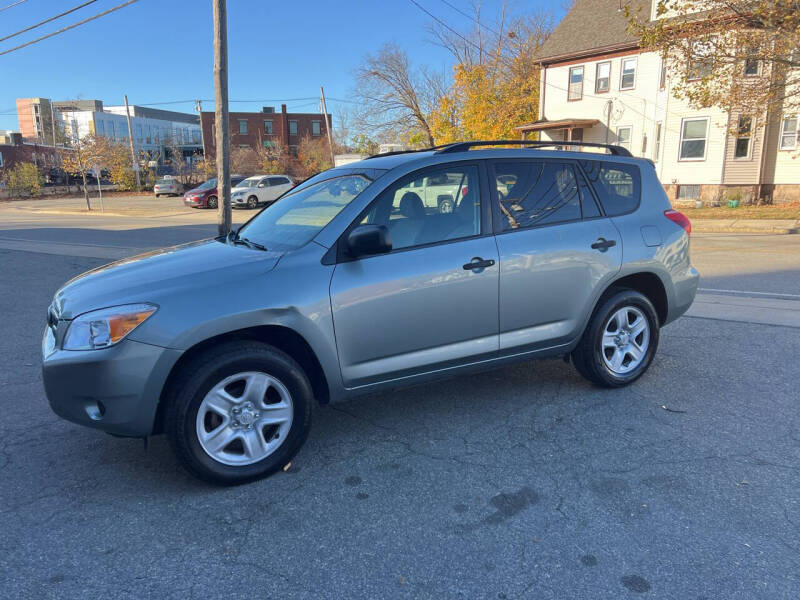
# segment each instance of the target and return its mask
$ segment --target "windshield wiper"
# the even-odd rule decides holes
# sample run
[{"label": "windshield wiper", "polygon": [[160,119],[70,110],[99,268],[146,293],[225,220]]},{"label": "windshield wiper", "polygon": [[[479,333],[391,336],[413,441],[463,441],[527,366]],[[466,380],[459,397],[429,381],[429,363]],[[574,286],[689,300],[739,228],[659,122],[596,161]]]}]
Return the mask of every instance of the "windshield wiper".
[{"label": "windshield wiper", "polygon": [[237,231],[231,230],[227,236],[227,240],[235,244],[241,244],[246,246],[252,249],[263,251],[267,251],[267,247],[257,242],[250,240],[245,237],[240,237]]}]

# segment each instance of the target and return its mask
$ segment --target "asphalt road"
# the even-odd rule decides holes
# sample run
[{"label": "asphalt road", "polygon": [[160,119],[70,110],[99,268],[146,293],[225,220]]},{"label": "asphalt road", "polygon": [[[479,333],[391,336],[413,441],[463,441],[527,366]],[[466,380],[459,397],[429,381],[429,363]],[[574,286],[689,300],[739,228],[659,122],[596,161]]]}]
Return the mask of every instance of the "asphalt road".
[{"label": "asphalt road", "polygon": [[[590,387],[562,360],[531,362],[496,371],[319,408],[309,441],[287,471],[261,482],[233,489],[210,488],[184,474],[161,437],[151,439],[146,452],[140,440],[118,439],[62,421],[50,412],[41,386],[39,345],[46,305],[63,281],[120,253],[213,234],[213,225],[117,220],[14,219],[0,215],[0,311],[5,317],[0,336],[0,532],[0,598],[278,598],[412,597],[417,598],[797,598],[800,594],[800,413],[797,403],[800,348],[797,328],[715,318],[685,317],[663,330],[660,350],[650,371],[634,386],[613,392]],[[790,298],[799,293],[800,236],[694,236],[694,259],[705,276],[701,285],[717,295],[746,300]]]}]

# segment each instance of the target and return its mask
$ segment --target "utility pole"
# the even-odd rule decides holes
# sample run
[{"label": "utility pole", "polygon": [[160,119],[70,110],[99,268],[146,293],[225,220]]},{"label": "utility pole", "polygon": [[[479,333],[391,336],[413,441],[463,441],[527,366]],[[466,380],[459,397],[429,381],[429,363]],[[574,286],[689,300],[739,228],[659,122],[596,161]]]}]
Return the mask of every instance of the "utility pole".
[{"label": "utility pole", "polygon": [[53,147],[56,147],[56,128],[54,114],[54,110],[52,101],[49,101],[50,105],[51,119],[52,132],[53,142]]},{"label": "utility pole", "polygon": [[232,223],[231,204],[229,113],[228,108],[228,84],[227,69],[228,65],[226,0],[212,0],[213,4],[214,34],[214,74],[215,96],[216,154],[218,201],[218,232],[220,236],[226,236],[230,232]]},{"label": "utility pole", "polygon": [[203,151],[203,159],[205,164],[206,155],[205,150],[205,143],[203,126],[202,117],[202,100],[196,100],[196,104],[195,108],[198,112],[200,121],[201,133],[201,143]]},{"label": "utility pole", "polygon": [[139,172],[139,166],[136,157],[133,134],[132,126],[127,95],[124,95],[124,100],[126,111],[127,122],[129,135],[130,148],[133,168],[135,174],[137,191],[141,191],[141,186]]},{"label": "utility pole", "polygon": [[328,113],[325,99],[323,86],[320,87],[323,112],[324,120],[326,127],[327,135],[329,143],[330,150],[332,163],[332,167],[335,166],[335,158],[333,142],[332,137],[331,127],[332,123],[330,125],[328,122]]}]

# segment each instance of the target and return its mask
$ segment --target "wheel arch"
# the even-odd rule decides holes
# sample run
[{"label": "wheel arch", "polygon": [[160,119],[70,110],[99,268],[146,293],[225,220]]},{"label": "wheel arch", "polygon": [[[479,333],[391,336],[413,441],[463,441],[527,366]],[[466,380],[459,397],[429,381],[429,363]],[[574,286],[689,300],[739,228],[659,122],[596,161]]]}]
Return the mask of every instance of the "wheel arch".
[{"label": "wheel arch", "polygon": [[660,277],[655,273],[648,271],[642,271],[623,276],[609,283],[596,302],[595,307],[600,306],[605,299],[620,289],[628,289],[636,291],[646,296],[654,306],[659,320],[659,325],[662,326],[667,322],[669,309],[669,302],[665,285]]},{"label": "wheel arch", "polygon": [[260,325],[223,333],[203,340],[188,348],[173,365],[163,386],[159,399],[153,430],[153,434],[163,433],[164,429],[167,401],[172,391],[172,387],[182,367],[201,353],[222,343],[238,340],[258,341],[269,344],[285,352],[300,364],[311,383],[314,396],[320,404],[327,404],[330,400],[330,388],[322,366],[313,349],[303,336],[293,329],[282,325]]}]

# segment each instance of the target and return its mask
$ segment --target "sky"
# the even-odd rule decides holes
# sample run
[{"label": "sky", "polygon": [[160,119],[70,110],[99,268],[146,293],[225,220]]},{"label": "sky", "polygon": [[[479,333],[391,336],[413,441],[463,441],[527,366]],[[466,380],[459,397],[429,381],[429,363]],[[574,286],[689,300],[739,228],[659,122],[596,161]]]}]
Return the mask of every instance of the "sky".
[{"label": "sky", "polygon": [[[203,110],[213,110],[213,29],[211,0],[139,0],[133,4],[77,28],[0,57],[0,129],[18,130],[15,103],[17,97],[43,97],[57,100],[81,98],[102,100],[107,105],[121,104],[126,93],[131,104],[158,104],[159,108],[192,112],[195,99],[204,99]],[[354,85],[354,72],[365,55],[376,51],[384,42],[396,42],[407,50],[412,64],[450,71],[453,65],[448,53],[433,42],[427,27],[434,21],[410,0],[297,0],[288,2],[257,0],[228,0],[229,82],[230,110],[249,111],[286,103],[290,111],[317,112],[320,85],[324,86],[329,112],[335,114],[347,105]],[[0,0],[0,39],[86,1],[77,0]],[[0,43],[0,52],[122,4],[122,0],[97,0],[90,5],[36,29]],[[475,24],[452,7],[472,15],[471,0],[416,0],[418,4],[460,32]],[[559,18],[563,15],[562,2],[542,0],[507,0],[511,12],[550,10]],[[497,15],[503,0],[482,0],[483,16]]]}]

